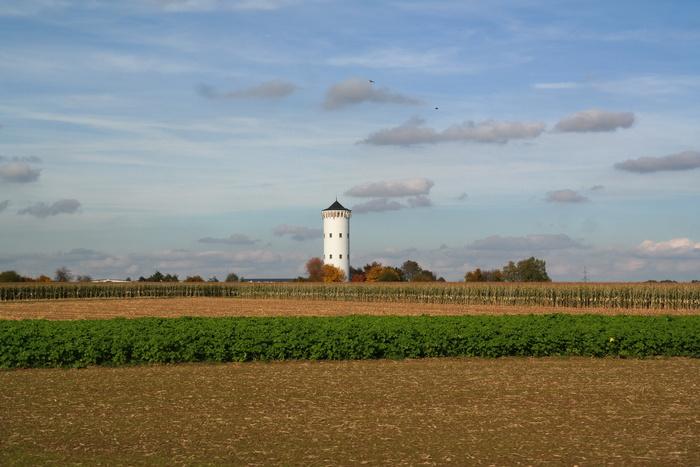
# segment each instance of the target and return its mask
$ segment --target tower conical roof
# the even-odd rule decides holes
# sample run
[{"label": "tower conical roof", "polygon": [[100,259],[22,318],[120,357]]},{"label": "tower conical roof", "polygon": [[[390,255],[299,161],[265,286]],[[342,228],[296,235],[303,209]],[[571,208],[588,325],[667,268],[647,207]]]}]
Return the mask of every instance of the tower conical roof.
[{"label": "tower conical roof", "polygon": [[337,200],[328,208],[323,210],[324,211],[337,210],[350,211],[350,210],[342,206]]}]

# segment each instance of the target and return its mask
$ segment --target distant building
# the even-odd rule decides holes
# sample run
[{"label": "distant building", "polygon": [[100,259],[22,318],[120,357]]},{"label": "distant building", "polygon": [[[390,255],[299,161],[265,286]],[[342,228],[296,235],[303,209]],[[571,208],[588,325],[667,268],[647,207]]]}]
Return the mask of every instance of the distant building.
[{"label": "distant building", "polygon": [[345,208],[336,200],[329,208],[322,210],[322,214],[324,235],[324,254],[323,259],[325,264],[330,264],[344,271],[347,281],[350,281],[350,243],[349,220],[351,216],[351,210]]}]

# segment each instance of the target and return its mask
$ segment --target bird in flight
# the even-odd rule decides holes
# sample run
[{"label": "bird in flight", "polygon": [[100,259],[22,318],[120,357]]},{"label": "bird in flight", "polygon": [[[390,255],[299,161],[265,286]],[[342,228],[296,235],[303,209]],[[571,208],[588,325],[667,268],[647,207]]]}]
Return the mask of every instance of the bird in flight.
[{"label": "bird in flight", "polygon": [[374,83],[374,81],[370,79],[369,80],[370,83]]}]

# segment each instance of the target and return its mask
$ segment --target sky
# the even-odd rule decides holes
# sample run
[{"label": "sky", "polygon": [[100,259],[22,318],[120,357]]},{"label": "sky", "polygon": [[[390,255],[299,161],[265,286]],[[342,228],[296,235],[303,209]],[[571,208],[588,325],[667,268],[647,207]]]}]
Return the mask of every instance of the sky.
[{"label": "sky", "polygon": [[533,256],[544,261],[552,281],[593,281],[700,280],[700,26],[700,1],[544,0],[445,1],[238,0],[4,0],[0,5],[0,271],[13,270],[27,277],[52,276],[59,266],[96,279],[134,279],[155,273],[224,279],[229,272],[247,278],[290,278],[305,275],[305,262],[323,254],[321,211],[337,200],[351,211],[351,266],[358,268],[374,261],[397,267],[409,259],[449,281],[461,281],[467,271],[495,269]]}]

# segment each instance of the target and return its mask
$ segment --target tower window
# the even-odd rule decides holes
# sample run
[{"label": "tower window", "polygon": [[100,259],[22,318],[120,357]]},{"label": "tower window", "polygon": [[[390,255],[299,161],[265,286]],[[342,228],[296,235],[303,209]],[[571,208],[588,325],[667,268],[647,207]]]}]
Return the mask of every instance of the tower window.
[{"label": "tower window", "polygon": [[330,232],[329,237],[332,238],[332,233],[331,234]]},{"label": "tower window", "polygon": [[340,254],[339,257],[339,259],[342,259],[342,254]]},{"label": "tower window", "polygon": [[341,234],[340,232],[339,237],[342,238],[342,233]]},{"label": "tower window", "polygon": [[332,259],[332,255],[333,254],[329,255],[329,259]]}]

